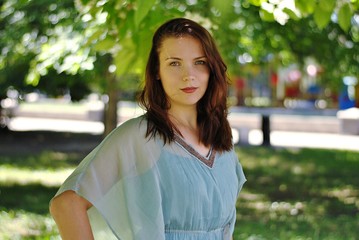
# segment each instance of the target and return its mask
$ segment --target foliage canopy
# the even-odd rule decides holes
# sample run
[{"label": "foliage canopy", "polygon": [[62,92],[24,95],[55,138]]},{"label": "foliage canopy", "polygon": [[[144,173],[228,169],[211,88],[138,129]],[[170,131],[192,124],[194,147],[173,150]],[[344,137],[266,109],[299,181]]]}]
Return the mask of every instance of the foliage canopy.
[{"label": "foliage canopy", "polygon": [[[210,1],[184,0],[177,1],[169,0],[162,1],[150,0],[66,0],[54,3],[48,0],[29,1],[7,0],[1,4],[0,24],[1,28],[0,84],[4,90],[8,85],[25,89],[30,88],[22,82],[24,78],[29,85],[44,87],[49,91],[56,86],[70,86],[87,91],[94,86],[100,89],[106,88],[103,79],[107,72],[113,73],[117,76],[123,76],[129,73],[139,73],[143,71],[153,32],[161,23],[170,18],[186,16],[201,22],[213,33],[232,73],[237,74],[245,64],[266,64],[270,59],[277,65],[287,65],[294,62],[304,62],[307,57],[313,57],[324,69],[324,81],[337,83],[345,75],[359,76],[358,57],[359,27],[359,0],[320,0],[316,1],[298,0],[214,0]],[[59,84],[48,84],[50,78]]]}]

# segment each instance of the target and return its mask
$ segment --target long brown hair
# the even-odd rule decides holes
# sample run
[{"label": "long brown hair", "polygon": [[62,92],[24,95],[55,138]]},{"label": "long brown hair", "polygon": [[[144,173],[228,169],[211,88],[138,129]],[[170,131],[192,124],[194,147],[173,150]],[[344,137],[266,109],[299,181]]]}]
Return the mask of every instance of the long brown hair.
[{"label": "long brown hair", "polygon": [[203,27],[197,23],[191,20],[183,18],[177,18],[169,21],[160,26],[155,33],[152,40],[152,46],[147,63],[145,77],[145,86],[139,97],[139,103],[146,111],[146,115],[148,122],[146,137],[156,137],[157,134],[163,138],[165,143],[173,141],[175,127],[168,117],[167,111],[170,107],[169,102],[162,86],[161,81],[158,81],[159,75],[159,51],[164,40],[169,37],[179,37],[187,35],[191,36],[197,39],[201,42],[208,64],[210,71],[210,75],[207,89],[204,95],[197,104],[197,121],[199,128],[199,138],[202,143],[207,146],[211,146],[218,151],[224,151],[232,149],[232,138],[231,129],[227,117],[228,113],[227,104],[227,98],[228,78],[226,72],[227,68],[222,58],[210,33]]}]

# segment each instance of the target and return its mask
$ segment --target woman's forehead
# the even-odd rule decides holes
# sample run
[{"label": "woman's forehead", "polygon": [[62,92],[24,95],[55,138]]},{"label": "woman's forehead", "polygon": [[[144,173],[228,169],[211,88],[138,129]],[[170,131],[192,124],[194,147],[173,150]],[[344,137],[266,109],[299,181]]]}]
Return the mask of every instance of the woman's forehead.
[{"label": "woman's forehead", "polygon": [[195,54],[193,55],[199,54],[203,55],[204,51],[203,52],[203,47],[200,41],[197,39],[193,37],[189,36],[183,36],[179,37],[169,37],[163,40],[163,41],[159,50],[160,55],[167,55],[173,58],[173,54],[177,55],[188,54]]}]

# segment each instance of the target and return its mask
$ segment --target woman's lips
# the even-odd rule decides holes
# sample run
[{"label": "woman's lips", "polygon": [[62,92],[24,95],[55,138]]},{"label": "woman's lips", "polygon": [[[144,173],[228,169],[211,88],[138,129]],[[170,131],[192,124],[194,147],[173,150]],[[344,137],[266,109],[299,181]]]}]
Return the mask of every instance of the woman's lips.
[{"label": "woman's lips", "polygon": [[197,88],[195,87],[185,87],[187,88],[182,88],[181,90],[186,93],[191,93],[195,92]]}]

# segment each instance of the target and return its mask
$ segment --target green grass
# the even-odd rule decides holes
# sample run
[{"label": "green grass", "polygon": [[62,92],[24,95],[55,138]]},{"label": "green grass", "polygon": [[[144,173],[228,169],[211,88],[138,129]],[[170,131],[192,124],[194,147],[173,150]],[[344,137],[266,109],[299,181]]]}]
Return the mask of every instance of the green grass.
[{"label": "green grass", "polygon": [[83,157],[85,153],[73,152],[63,152],[46,150],[39,153],[32,154],[28,153],[24,155],[20,153],[8,154],[4,154],[0,156],[0,239],[8,240],[19,239],[59,239],[58,231],[55,224],[48,211],[48,207],[49,201],[54,195],[63,181],[68,176]]},{"label": "green grass", "polygon": [[[359,152],[328,150],[306,149],[297,150],[256,147],[237,148],[238,155],[243,166],[248,180],[244,187],[238,200],[237,215],[237,222],[234,236],[234,240],[249,239],[253,240],[272,239],[329,239],[359,239],[358,229],[359,225],[359,176],[358,172],[359,162]],[[48,212],[48,203],[57,190],[63,180],[83,157],[85,153],[73,152],[63,152],[47,150],[41,152],[21,154],[6,154],[0,156],[0,239],[59,239],[56,227]]]},{"label": "green grass", "polygon": [[234,239],[337,239],[359,239],[359,216],[359,176],[358,172],[359,162],[359,152],[308,149],[296,150],[250,147],[238,149],[238,153],[248,180],[244,187],[238,202],[237,222]]}]

